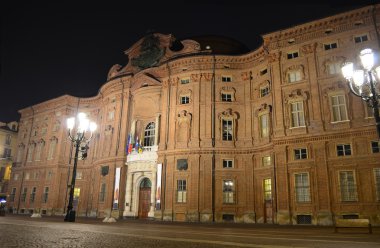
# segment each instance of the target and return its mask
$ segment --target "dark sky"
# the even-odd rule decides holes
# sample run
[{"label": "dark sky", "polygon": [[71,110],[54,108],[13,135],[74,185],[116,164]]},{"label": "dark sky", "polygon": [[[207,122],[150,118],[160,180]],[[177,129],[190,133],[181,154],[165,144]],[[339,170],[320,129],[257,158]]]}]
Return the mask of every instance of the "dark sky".
[{"label": "dark sky", "polygon": [[105,1],[108,5],[92,3],[88,5],[50,4],[36,4],[34,0],[28,4],[17,3],[0,7],[0,116],[0,121],[7,122],[20,119],[17,110],[66,94],[83,97],[96,95],[101,85],[105,83],[108,71],[113,64],[125,65],[127,58],[123,52],[145,35],[148,30],[164,33],[170,33],[179,39],[202,35],[221,35],[230,37],[240,41],[253,50],[261,44],[260,34],[263,34],[368,5],[379,1],[330,1],[318,4],[292,3],[288,1],[284,4],[246,4],[235,1],[214,1],[206,4],[199,1],[178,1],[171,4],[163,4],[161,0],[153,4],[148,1],[139,1],[131,6],[126,2],[122,5]]}]

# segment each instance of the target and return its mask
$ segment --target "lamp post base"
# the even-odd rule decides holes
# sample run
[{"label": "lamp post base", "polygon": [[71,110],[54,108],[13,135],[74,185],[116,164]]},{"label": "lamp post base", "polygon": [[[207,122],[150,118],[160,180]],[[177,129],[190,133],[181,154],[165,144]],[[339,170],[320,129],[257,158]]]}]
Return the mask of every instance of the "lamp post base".
[{"label": "lamp post base", "polygon": [[64,219],[64,221],[69,222],[75,222],[75,218],[76,212],[75,210],[71,210],[69,211],[68,211]]}]

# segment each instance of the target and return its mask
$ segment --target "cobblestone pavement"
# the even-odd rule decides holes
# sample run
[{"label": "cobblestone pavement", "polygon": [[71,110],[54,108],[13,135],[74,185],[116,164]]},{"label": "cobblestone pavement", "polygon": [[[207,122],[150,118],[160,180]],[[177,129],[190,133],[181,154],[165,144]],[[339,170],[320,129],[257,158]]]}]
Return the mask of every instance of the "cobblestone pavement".
[{"label": "cobblestone pavement", "polygon": [[40,219],[32,219],[27,216],[12,215],[0,218],[0,247],[63,247],[67,248],[76,247],[179,247],[183,248],[190,247],[222,247],[262,247],[266,248],[277,247],[348,247],[380,247],[380,228],[374,228],[374,235],[366,234],[364,230],[344,230],[336,235],[331,227],[311,227],[264,225],[220,224],[181,223],[149,221],[121,220],[116,223],[102,223],[100,219],[77,219],[76,223],[63,222],[63,218],[53,217],[44,217]]}]

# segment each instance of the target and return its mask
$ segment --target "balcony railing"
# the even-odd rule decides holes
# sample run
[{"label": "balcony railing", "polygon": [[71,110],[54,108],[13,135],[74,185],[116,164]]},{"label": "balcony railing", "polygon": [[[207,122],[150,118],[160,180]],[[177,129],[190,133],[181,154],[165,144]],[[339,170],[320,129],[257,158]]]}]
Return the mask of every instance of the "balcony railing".
[{"label": "balcony railing", "polygon": [[158,146],[147,146],[143,148],[141,153],[138,153],[136,150],[132,151],[132,153],[127,156],[127,162],[138,161],[157,160],[158,155],[157,157]]}]

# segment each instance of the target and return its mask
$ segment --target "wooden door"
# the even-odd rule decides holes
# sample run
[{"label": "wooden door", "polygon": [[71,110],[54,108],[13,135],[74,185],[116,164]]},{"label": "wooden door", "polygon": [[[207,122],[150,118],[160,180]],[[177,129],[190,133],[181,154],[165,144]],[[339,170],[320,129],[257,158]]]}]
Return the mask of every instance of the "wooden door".
[{"label": "wooden door", "polygon": [[148,217],[148,213],[150,209],[151,188],[149,187],[140,187],[139,198],[139,204],[138,217],[141,218],[146,218]]}]

